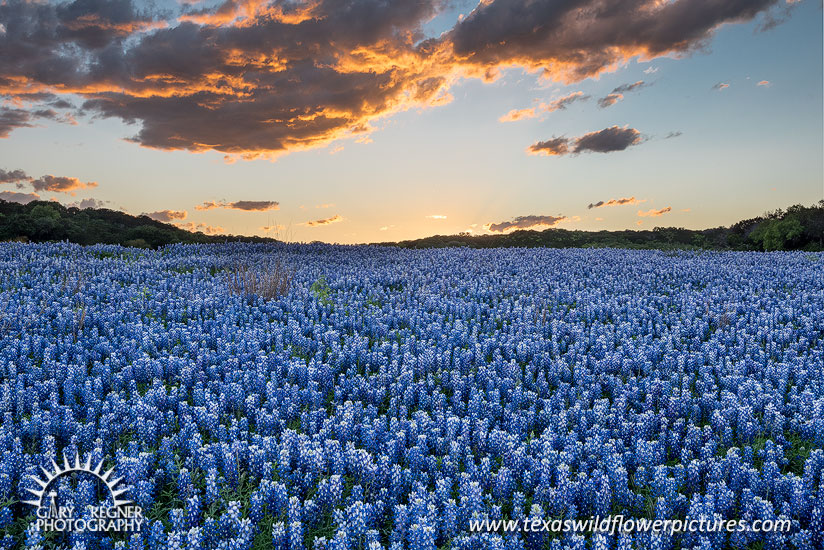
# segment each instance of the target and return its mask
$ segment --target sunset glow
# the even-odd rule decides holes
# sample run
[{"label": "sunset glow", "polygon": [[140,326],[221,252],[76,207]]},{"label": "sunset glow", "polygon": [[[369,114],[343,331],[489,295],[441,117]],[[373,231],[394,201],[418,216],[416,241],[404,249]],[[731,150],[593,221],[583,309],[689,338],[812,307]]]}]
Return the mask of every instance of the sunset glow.
[{"label": "sunset glow", "polygon": [[[455,233],[564,226],[580,229],[636,228],[639,222],[695,228],[723,225],[792,203],[810,203],[822,198],[822,31],[820,2],[772,0],[715,2],[632,0],[618,12],[601,9],[597,0],[567,2],[293,1],[160,2],[87,0],[48,3],[6,0],[0,9],[0,198],[17,202],[46,199],[143,213],[194,231],[271,236],[275,227],[288,227],[295,241],[373,242]],[[302,205],[328,204],[323,216],[309,216]]]}]

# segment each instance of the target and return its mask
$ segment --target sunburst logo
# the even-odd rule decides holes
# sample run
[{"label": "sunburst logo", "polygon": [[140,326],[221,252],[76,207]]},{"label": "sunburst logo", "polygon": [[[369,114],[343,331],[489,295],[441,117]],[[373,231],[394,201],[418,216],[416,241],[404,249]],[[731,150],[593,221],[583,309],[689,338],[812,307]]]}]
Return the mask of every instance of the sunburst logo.
[{"label": "sunburst logo", "polygon": [[[132,532],[140,531],[143,520],[142,509],[125,496],[129,488],[119,486],[124,478],[115,476],[114,468],[103,471],[103,459],[93,467],[90,456],[82,463],[78,452],[71,463],[64,453],[62,466],[52,459],[50,469],[41,466],[42,475],[28,476],[37,484],[37,488],[26,488],[35,498],[23,502],[36,508],[36,529],[43,531],[97,532],[102,531]],[[59,505],[57,480],[70,475],[86,475],[95,478],[106,490],[111,499],[111,504],[90,505],[86,506],[87,513],[82,517],[76,517],[79,508],[74,505]]]}]

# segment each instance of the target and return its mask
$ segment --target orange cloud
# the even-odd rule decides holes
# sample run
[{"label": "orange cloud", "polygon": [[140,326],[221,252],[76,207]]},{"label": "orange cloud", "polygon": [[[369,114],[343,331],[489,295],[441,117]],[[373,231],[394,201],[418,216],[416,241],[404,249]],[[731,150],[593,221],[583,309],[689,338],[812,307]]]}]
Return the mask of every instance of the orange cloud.
[{"label": "orange cloud", "polygon": [[149,213],[142,214],[152,219],[166,223],[185,219],[188,215],[187,211],[162,210]]},{"label": "orange cloud", "polygon": [[[212,4],[184,2],[172,12],[123,0],[101,9],[95,2],[48,3],[38,2],[5,2],[3,20],[14,21],[14,49],[0,60],[0,94],[15,100],[27,95],[74,94],[82,99],[82,112],[136,124],[137,132],[128,138],[141,146],[165,150],[220,151],[229,160],[273,158],[286,153],[325,146],[337,140],[368,141],[375,122],[405,110],[437,107],[453,100],[449,89],[467,77],[491,82],[510,66],[540,73],[543,78],[559,82],[575,82],[615,70],[634,57],[644,62],[658,57],[683,55],[707,43],[720,26],[748,21],[774,8],[778,0],[735,1],[720,9],[713,2],[631,0],[619,10],[604,10],[602,0],[575,0],[552,3],[527,0],[485,0],[438,37],[426,35],[426,23],[444,11],[448,3],[441,0],[362,2],[337,3],[326,0],[271,2],[260,0],[222,0]],[[35,126],[35,119],[57,117],[41,108],[0,110],[0,138],[19,128]],[[509,113],[503,120],[516,120],[561,108],[560,100]],[[541,149],[542,154],[561,154],[550,149]]]},{"label": "orange cloud", "polygon": [[580,90],[563,97],[547,103],[541,103],[538,107],[511,111],[499,119],[500,122],[514,121],[526,118],[535,118],[539,113],[544,112],[548,113],[560,110],[564,110],[571,104],[577,101],[585,101],[589,99],[589,95],[585,95]]},{"label": "orange cloud", "polygon": [[36,191],[43,191],[59,193],[68,193],[74,196],[74,191],[80,189],[95,188],[98,184],[95,182],[82,182],[77,178],[60,176],[46,175],[38,179],[31,181],[32,188]]},{"label": "orange cloud", "polygon": [[669,206],[659,210],[652,209],[645,212],[638,210],[638,216],[643,217],[656,217],[661,216],[668,213],[672,211],[672,208]]},{"label": "orange cloud", "polygon": [[587,208],[590,209],[604,207],[608,207],[626,205],[633,205],[641,203],[646,202],[646,199],[639,200],[634,197],[623,198],[617,199],[611,199],[607,201],[599,201],[595,203],[590,203]]},{"label": "orange cloud", "polygon": [[345,219],[339,215],[335,215],[329,218],[309,221],[306,221],[304,225],[311,227],[315,227],[328,225],[340,222]]}]

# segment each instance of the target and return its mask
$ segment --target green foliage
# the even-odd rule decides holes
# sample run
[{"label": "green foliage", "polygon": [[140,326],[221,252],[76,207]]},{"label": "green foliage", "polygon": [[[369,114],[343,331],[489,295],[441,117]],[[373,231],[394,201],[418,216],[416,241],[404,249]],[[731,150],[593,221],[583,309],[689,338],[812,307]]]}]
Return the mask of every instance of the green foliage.
[{"label": "green foliage", "polygon": [[780,219],[767,220],[758,226],[752,233],[751,238],[766,251],[770,251],[783,250],[800,237],[803,233],[804,229],[800,221],[796,216],[789,215]]},{"label": "green foliage", "polygon": [[84,245],[97,244],[117,244],[139,248],[154,248],[173,243],[215,243],[229,240],[249,242],[273,242],[273,240],[258,237],[213,236],[185,231],[173,225],[162,223],[144,216],[133,216],[122,212],[105,209],[81,209],[69,207],[50,201],[34,201],[25,205],[0,200],[0,241],[37,242],[66,240]]},{"label": "green foliage", "polygon": [[324,276],[321,276],[311,285],[310,290],[317,300],[324,305],[328,305],[332,304],[331,294],[331,290]]}]

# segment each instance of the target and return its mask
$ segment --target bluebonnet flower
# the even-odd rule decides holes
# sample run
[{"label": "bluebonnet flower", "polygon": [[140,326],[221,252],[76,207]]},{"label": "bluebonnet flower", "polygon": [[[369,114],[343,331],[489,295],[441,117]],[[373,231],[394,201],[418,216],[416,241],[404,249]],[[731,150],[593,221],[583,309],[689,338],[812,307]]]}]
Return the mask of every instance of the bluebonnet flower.
[{"label": "bluebonnet flower", "polygon": [[[166,526],[150,521],[125,547],[199,546],[207,550],[247,548],[270,520],[274,547],[289,548],[298,522],[308,548],[402,547],[452,544],[454,548],[527,548],[525,533],[468,534],[469,518],[582,517],[619,511],[634,517],[647,511],[650,498],[656,515],[794,519],[793,534],[763,538],[768,545],[821,546],[824,403],[819,397],[824,316],[819,264],[801,253],[759,254],[592,250],[405,250],[311,245],[174,246],[137,253],[111,245],[84,248],[62,242],[29,246],[0,244],[0,281],[20,281],[0,288],[0,306],[10,304],[9,331],[22,337],[0,339],[0,498],[28,499],[33,476],[66,453],[110,460],[129,486],[128,497],[147,511],[171,495],[179,505]],[[275,251],[296,264],[294,288],[278,300],[248,299],[230,294],[219,271],[240,259],[257,266]],[[755,543],[754,535],[707,533],[682,538],[621,536],[605,541],[612,547],[720,547]],[[78,297],[53,282],[73,268],[90,274]],[[63,502],[95,500],[86,483],[57,483]],[[115,548],[109,537],[87,540],[76,536],[69,542],[95,550]],[[329,284],[329,304],[309,290],[322,273]],[[87,307],[86,328],[73,338],[78,299]],[[582,539],[568,535],[549,544],[550,548],[580,547]],[[587,535],[583,545],[604,546],[605,538]],[[386,540],[377,540],[370,530],[387,528]],[[314,534],[330,527],[329,540]],[[0,526],[10,523],[2,508]]]}]

